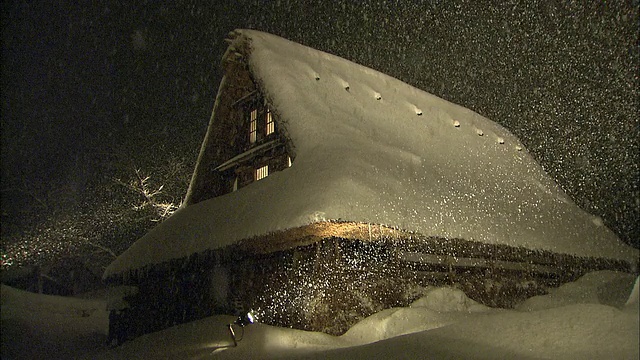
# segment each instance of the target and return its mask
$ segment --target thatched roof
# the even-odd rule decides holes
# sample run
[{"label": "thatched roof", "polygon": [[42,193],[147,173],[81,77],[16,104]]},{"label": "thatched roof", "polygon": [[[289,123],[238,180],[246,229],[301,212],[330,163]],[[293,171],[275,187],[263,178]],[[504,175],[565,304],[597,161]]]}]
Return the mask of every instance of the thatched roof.
[{"label": "thatched roof", "polygon": [[[108,267],[105,276],[231,244],[243,239],[326,220],[337,220],[388,225],[428,236],[456,238],[571,254],[637,261],[638,252],[622,243],[599,219],[580,209],[543,170],[514,135],[498,124],[472,111],[415,88],[394,78],[341,58],[297,44],[276,36],[252,30],[237,30],[225,59],[226,63],[240,65],[228,67],[184,207],[136,243]],[[227,84],[248,84],[248,80],[265,96],[295,150],[293,166],[230,194],[205,200],[193,201],[193,194],[205,189],[213,168],[232,157],[221,138],[231,128],[221,109],[233,88]]]}]

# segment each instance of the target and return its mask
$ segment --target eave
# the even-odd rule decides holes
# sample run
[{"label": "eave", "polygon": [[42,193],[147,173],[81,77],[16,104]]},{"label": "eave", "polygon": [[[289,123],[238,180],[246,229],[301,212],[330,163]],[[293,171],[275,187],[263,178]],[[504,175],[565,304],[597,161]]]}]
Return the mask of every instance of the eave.
[{"label": "eave", "polygon": [[233,167],[236,165],[250,160],[260,153],[265,152],[274,148],[281,144],[280,139],[275,139],[254,147],[232,158],[220,165],[215,168],[216,171],[223,171]]}]

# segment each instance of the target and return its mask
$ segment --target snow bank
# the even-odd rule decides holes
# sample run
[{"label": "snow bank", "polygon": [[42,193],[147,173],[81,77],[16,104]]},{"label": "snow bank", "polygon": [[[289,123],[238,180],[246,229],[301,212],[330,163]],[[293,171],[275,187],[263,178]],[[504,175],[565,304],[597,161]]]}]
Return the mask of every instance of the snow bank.
[{"label": "snow bank", "polygon": [[1,338],[2,342],[1,353],[2,359],[90,359],[98,350],[106,348],[108,325],[108,318],[105,301],[34,294],[2,285],[1,290]]},{"label": "snow bank", "polygon": [[421,307],[440,312],[483,312],[491,310],[488,307],[470,299],[460,290],[449,288],[432,288],[426,291],[425,295],[411,304],[410,307],[415,308]]},{"label": "snow bank", "polygon": [[364,344],[412,333],[434,329],[462,321],[469,318],[469,314],[492,311],[493,310],[470,299],[461,290],[443,287],[443,288],[430,288],[423,297],[417,300],[408,307],[387,309],[370,316],[356,324],[340,337],[352,343]]},{"label": "snow bank", "polygon": [[[102,359],[370,359],[491,359],[502,358],[525,359],[542,358],[565,359],[637,359],[639,355],[639,315],[637,303],[637,286],[632,290],[634,279],[628,275],[606,271],[588,274],[574,283],[567,284],[548,296],[536,299],[537,310],[527,309],[524,302],[519,310],[490,309],[477,304],[457,289],[432,287],[425,296],[406,308],[388,309],[364,319],[339,338],[325,334],[257,324],[247,326],[238,347],[234,347],[226,326],[235,319],[229,316],[215,316],[142,336],[113,349],[106,349],[106,313],[103,309],[107,300],[86,300],[33,294],[3,286],[1,290],[2,359],[67,359],[71,358]],[[593,297],[608,289],[628,289],[613,292],[609,297]],[[635,299],[625,306],[626,299]]]},{"label": "snow bank", "polygon": [[530,311],[541,310],[563,306],[577,304],[601,304],[621,308],[628,300],[634,286],[635,276],[630,274],[607,271],[600,271],[587,274],[574,282],[565,284],[555,289],[550,289],[548,295],[535,296],[528,299],[515,308],[522,311]]},{"label": "snow bank", "polygon": [[630,295],[625,304],[625,306],[632,308],[635,307],[636,311],[637,310],[639,302],[639,290],[640,276],[638,277],[637,277],[632,291]]},{"label": "snow bank", "polygon": [[292,167],[269,176],[236,192],[183,208],[136,243],[105,270],[105,276],[227,245],[242,239],[326,219],[337,219],[384,224],[429,235],[511,245],[586,256],[594,256],[637,261],[638,252],[620,242],[611,231],[593,216],[578,208],[533,159],[516,137],[503,127],[476,113],[413,87],[396,79],[341,58],[259,31],[241,30],[237,41],[250,40],[251,52],[246,54],[251,70],[277,115],[277,120],[291,137],[296,155]]},{"label": "snow bank", "polygon": [[[632,359],[638,357],[638,319],[631,317],[616,309],[607,306],[579,304],[567,307],[529,313],[506,312],[479,317],[430,331],[416,333],[361,346],[339,349],[323,353],[322,359],[361,359],[382,358],[405,359],[600,359]],[[311,356],[300,358],[315,358]]]},{"label": "snow bank", "polygon": [[[500,358],[529,359],[549,358],[558,359],[633,359],[639,356],[639,326],[638,311],[632,312],[594,301],[589,294],[597,293],[608,286],[630,289],[633,280],[626,273],[600,272],[587,275],[575,283],[566,285],[555,297],[566,298],[565,305],[554,307],[559,302],[552,300],[538,311],[497,310],[479,306],[458,290],[447,288],[434,288],[424,297],[410,307],[385,310],[361,321],[341,337],[257,324],[246,327],[244,337],[237,348],[233,346],[225,325],[234,319],[227,316],[216,316],[143,336],[97,357],[101,359],[161,359],[170,358],[193,359],[414,359],[492,359]],[[623,303],[629,296],[629,292],[618,292],[606,302]]]}]

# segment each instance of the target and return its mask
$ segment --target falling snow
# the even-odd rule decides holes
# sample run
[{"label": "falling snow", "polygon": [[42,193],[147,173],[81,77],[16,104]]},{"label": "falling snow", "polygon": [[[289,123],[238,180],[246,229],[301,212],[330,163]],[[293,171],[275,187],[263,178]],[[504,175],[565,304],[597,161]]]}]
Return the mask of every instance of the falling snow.
[{"label": "falling snow", "polygon": [[[344,220],[393,226],[430,236],[457,238],[587,256],[617,258],[635,262],[636,250],[622,244],[607,227],[594,224],[594,217],[577,207],[540,167],[514,135],[501,126],[469,110],[412,87],[398,80],[343,59],[262,32],[241,30],[235,48],[246,38],[252,43],[249,64],[295,147],[296,156],[291,167],[230,194],[185,207],[141,239],[109,266],[105,276],[228,245],[239,240],[317,222],[319,213],[326,220]],[[383,94],[384,100],[375,101],[375,93]],[[460,127],[452,125],[455,118]]]}]

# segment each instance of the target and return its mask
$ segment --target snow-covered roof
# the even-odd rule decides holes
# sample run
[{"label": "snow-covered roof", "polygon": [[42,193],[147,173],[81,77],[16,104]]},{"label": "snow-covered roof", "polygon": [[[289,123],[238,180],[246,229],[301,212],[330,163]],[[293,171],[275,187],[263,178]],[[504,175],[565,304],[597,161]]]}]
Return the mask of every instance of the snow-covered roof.
[{"label": "snow-covered roof", "polygon": [[[270,34],[251,30],[238,30],[232,48],[244,41],[250,45],[244,57],[254,78],[278,115],[279,126],[284,126],[295,147],[295,159],[292,166],[235,192],[184,207],[139,240],[108,267],[105,276],[228,245],[242,239],[324,220],[343,220],[384,224],[428,235],[504,244],[571,254],[622,259],[635,262],[639,251],[624,244],[596,217],[580,209],[543,170],[514,135],[498,124],[470,110],[442,99],[374,70],[333,55],[304,46]],[[209,126],[216,126],[215,113]]]}]

